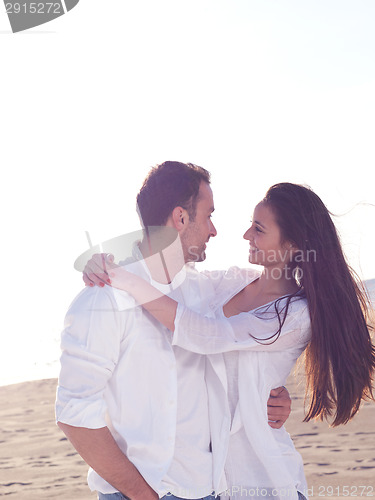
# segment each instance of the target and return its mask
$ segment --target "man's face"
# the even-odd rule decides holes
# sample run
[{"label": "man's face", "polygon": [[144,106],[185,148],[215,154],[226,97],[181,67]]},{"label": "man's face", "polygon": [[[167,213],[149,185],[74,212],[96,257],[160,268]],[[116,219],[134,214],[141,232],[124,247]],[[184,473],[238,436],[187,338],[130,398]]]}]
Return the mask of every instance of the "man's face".
[{"label": "man's face", "polygon": [[217,232],[215,227],[212,222],[211,218],[214,210],[213,194],[210,186],[208,183],[201,181],[196,208],[196,215],[193,221],[189,220],[185,229],[180,236],[183,250],[185,262],[200,262],[205,260],[206,256],[205,252],[206,244],[212,236],[216,236]]}]

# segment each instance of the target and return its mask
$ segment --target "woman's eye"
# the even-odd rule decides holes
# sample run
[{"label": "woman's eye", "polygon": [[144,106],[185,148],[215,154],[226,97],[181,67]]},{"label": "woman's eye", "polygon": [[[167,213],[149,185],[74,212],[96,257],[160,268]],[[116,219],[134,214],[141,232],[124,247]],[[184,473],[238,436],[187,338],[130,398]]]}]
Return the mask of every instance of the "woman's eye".
[{"label": "woman's eye", "polygon": [[260,233],[264,232],[258,227],[255,227],[255,230]]}]

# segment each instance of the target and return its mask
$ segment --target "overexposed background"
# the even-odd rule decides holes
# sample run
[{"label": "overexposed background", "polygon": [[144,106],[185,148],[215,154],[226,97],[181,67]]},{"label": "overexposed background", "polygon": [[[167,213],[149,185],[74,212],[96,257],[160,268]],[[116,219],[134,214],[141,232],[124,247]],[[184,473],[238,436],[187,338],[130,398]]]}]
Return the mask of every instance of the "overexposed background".
[{"label": "overexposed background", "polygon": [[311,185],[335,215],[348,259],[363,279],[375,279],[375,264],[373,259],[375,202],[374,179],[375,149],[375,2],[371,0],[188,0],[82,0],[71,12],[52,22],[22,33],[12,34],[5,12],[0,12],[1,94],[0,129],[2,177],[1,209],[2,217],[2,322],[0,348],[0,384],[57,375],[58,340],[67,306],[82,287],[81,277],[73,268],[74,259],[87,248],[86,229],[96,243],[139,228],[134,208],[136,194],[150,166],[168,159],[193,162],[211,170],[216,209],[214,219],[219,235],[208,244],[206,267],[211,269],[247,264],[248,246],[241,238],[249,223],[252,210],[270,185],[283,180]]}]

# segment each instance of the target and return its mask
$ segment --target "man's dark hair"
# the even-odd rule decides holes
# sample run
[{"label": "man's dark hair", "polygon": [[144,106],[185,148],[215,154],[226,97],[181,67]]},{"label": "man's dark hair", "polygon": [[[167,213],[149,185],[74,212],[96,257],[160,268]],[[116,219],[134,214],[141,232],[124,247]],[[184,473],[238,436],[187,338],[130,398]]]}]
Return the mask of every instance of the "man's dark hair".
[{"label": "man's dark hair", "polygon": [[137,209],[144,226],[157,226],[164,225],[175,207],[180,206],[187,210],[191,220],[194,220],[196,213],[196,207],[200,184],[202,181],[210,184],[210,173],[203,168],[191,163],[184,163],[173,161],[167,161],[152,168],[145,180],[137,196]]}]

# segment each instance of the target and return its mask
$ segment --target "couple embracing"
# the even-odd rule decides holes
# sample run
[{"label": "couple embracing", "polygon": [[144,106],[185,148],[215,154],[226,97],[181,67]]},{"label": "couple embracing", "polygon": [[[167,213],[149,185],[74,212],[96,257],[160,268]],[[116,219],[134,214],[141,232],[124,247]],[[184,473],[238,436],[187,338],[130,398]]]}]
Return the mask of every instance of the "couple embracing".
[{"label": "couple embracing", "polygon": [[[258,267],[199,273],[192,263],[205,260],[206,244],[217,234],[212,219],[214,205],[209,173],[197,165],[166,161],[151,170],[137,196],[137,207],[144,230],[142,239],[134,244],[132,257],[116,264],[114,260],[122,256],[96,255],[87,264],[84,275],[86,287],[73,302],[67,314],[62,339],[61,371],[57,393],[56,412],[58,424],[90,468],[87,482],[101,500],[206,499],[272,498],[277,500],[308,498],[302,460],[283,425],[290,412],[290,398],[283,385],[298,357],[305,352],[309,407],[305,419],[331,418],[334,426],[348,422],[358,410],[362,399],[372,396],[372,380],[375,364],[375,352],[366,322],[366,300],[344,258],[339,239],[329,213],[320,198],[308,188],[286,182],[272,186],[254,210],[253,220],[243,237],[249,241],[249,262]],[[163,245],[165,231],[177,235]]]}]

